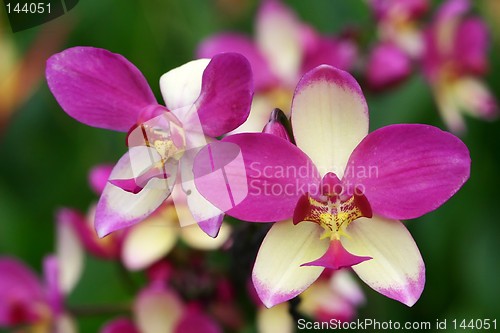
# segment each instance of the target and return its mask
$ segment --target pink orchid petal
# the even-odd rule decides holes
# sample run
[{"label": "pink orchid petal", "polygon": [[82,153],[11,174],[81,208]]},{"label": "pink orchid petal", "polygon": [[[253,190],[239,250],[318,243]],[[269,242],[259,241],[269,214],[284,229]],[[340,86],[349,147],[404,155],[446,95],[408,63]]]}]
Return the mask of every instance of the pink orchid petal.
[{"label": "pink orchid petal", "polygon": [[384,43],[376,46],[371,52],[366,67],[366,77],[368,85],[375,90],[387,88],[399,83],[411,75],[412,69],[411,61],[406,53],[396,46],[390,43]]},{"label": "pink orchid petal", "polygon": [[[170,194],[171,182],[170,178],[167,180],[153,178],[147,184],[140,193],[134,194],[126,191],[110,183],[107,184],[99,201],[97,207],[94,221],[96,230],[99,237],[103,237],[114,231],[128,227],[142,221],[156,210]],[[133,147],[118,161],[111,174],[109,179],[128,179],[134,177],[134,169],[142,169],[142,166],[137,165],[133,168],[131,163],[150,163],[148,152],[140,147]]]},{"label": "pink orchid petal", "polygon": [[447,0],[439,7],[437,11],[435,20],[440,24],[452,20],[459,18],[463,15],[470,10],[471,5],[469,0]]},{"label": "pink orchid petal", "polygon": [[252,101],[253,91],[253,82],[251,66],[245,57],[236,53],[227,53],[214,56],[203,73],[202,83],[200,96],[196,102],[196,114],[203,128],[203,133],[208,136],[215,137],[225,134],[235,129],[242,124],[248,117]]},{"label": "pink orchid petal", "polygon": [[369,134],[354,151],[348,163],[348,171],[342,181],[350,188],[356,187],[362,190],[367,198],[375,214],[394,219],[409,219],[418,217],[439,207],[458,191],[468,178],[470,173],[470,163],[469,151],[462,141],[453,135],[431,126],[425,125],[403,124],[386,126]]},{"label": "pink orchid petal", "polygon": [[291,120],[297,146],[309,156],[323,176],[328,172],[334,172],[341,179],[350,154],[368,132],[368,108],[361,89],[355,79],[348,73],[330,66],[322,65],[304,75],[298,84],[293,98]]},{"label": "pink orchid petal", "polygon": [[126,318],[117,318],[107,323],[101,328],[100,333],[140,333],[137,329],[134,324],[130,319]]},{"label": "pink orchid petal", "polygon": [[[225,138],[217,145],[211,144],[200,151],[195,160],[194,167],[195,183],[197,188],[204,197],[218,208],[224,211],[229,215],[246,221],[263,222],[279,221],[291,217],[298,199],[306,192],[313,192],[317,193],[320,180],[318,172],[308,157],[292,144],[271,134],[259,133],[248,133],[229,136]],[[228,144],[236,146],[237,153],[223,147]]]},{"label": "pink orchid petal", "polygon": [[247,37],[242,35],[231,33],[223,33],[225,34],[216,35],[203,41],[199,47],[197,53],[199,58],[211,58],[220,53],[233,52],[241,54],[247,58],[251,65],[254,79],[255,89],[260,90],[275,86],[278,82],[278,80],[271,70],[267,61],[251,40]]},{"label": "pink orchid petal", "polygon": [[430,6],[429,0],[369,0],[368,2],[375,14],[377,20],[388,20],[393,19],[390,15],[395,12],[398,13],[405,18],[409,20],[417,19],[427,12]]},{"label": "pink orchid petal", "polygon": [[54,315],[57,316],[62,314],[64,310],[64,297],[63,293],[61,289],[61,276],[57,257],[53,255],[49,255],[44,258],[43,263],[44,278],[46,287],[46,291],[47,299],[49,303]]},{"label": "pink orchid petal", "polygon": [[104,189],[107,183],[113,168],[113,165],[98,165],[94,167],[90,170],[88,178],[90,186],[94,192],[100,195]]},{"label": "pink orchid petal", "polygon": [[307,49],[302,65],[302,73],[305,73],[320,65],[325,64],[347,71],[351,69],[355,63],[358,55],[357,48],[354,42],[347,39],[338,39],[326,37],[320,37],[318,36],[312,44]]},{"label": "pink orchid petal", "polygon": [[258,47],[269,62],[271,68],[284,84],[290,86],[294,85],[298,76],[304,52],[301,38],[302,24],[293,11],[278,0],[267,0],[262,3],[258,13],[256,27],[256,41]]},{"label": "pink orchid petal", "polygon": [[399,301],[411,307],[419,298],[423,290],[425,282],[425,266],[417,246],[407,229],[401,222],[394,220],[389,220],[377,217],[370,219],[362,218],[351,223],[347,229],[349,236],[342,238],[342,243],[349,252],[362,256],[369,256],[374,258],[351,267],[361,279],[376,291],[388,297]]},{"label": "pink orchid petal", "polygon": [[156,104],[155,98],[145,78],[135,66],[122,56],[103,49],[88,47],[75,47],[66,50],[49,58],[47,62],[46,76],[49,87],[58,102],[66,113],[80,122],[91,126],[126,132],[135,124],[142,109],[152,104]]},{"label": "pink orchid petal", "polygon": [[213,319],[203,313],[198,309],[188,309],[183,315],[180,319],[175,328],[173,332],[176,333],[196,333],[200,332],[207,333],[219,333],[223,332],[222,330]]},{"label": "pink orchid petal", "polygon": [[351,267],[367,260],[373,259],[370,257],[353,255],[353,254],[348,252],[342,245],[340,241],[333,239],[330,243],[328,250],[319,258],[307,263],[306,263],[301,266],[320,266],[331,269],[336,270],[347,267]]},{"label": "pink orchid petal", "polygon": [[301,266],[305,263],[315,259],[324,254],[330,244],[327,239],[319,240],[323,229],[314,223],[302,223],[295,225],[290,220],[275,223],[266,236],[259,250],[252,273],[252,280],[259,297],[266,307],[270,307],[288,300],[298,295],[313,283],[325,268],[317,266]]},{"label": "pink orchid petal", "polygon": [[0,326],[9,326],[33,322],[37,320],[41,314],[38,311],[41,304],[46,304],[46,299],[40,282],[35,274],[27,267],[22,263],[15,259],[7,257],[0,257]]},{"label": "pink orchid petal", "polygon": [[285,114],[279,109],[274,109],[271,114],[268,122],[265,126],[262,131],[264,133],[272,134],[281,138],[289,142],[292,142],[289,133],[283,124],[284,122],[288,123],[288,120]]},{"label": "pink orchid petal", "polygon": [[484,22],[478,18],[471,18],[463,21],[458,27],[455,37],[455,46],[454,55],[455,53],[457,63],[460,64],[461,70],[467,73],[473,73],[478,75],[482,75],[486,72],[488,65],[488,55],[489,37],[488,28]]}]

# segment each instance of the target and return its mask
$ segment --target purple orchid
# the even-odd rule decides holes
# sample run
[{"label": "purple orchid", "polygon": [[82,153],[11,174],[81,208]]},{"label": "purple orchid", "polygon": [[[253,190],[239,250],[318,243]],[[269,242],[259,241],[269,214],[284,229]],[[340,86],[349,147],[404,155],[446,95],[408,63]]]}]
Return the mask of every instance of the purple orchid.
[{"label": "purple orchid", "polygon": [[494,97],[480,78],[486,73],[488,65],[487,52],[489,42],[488,37],[488,29],[485,23],[479,18],[465,16],[470,9],[470,2],[466,0],[449,0],[440,7],[433,22],[425,34],[425,53],[423,59],[423,65],[424,73],[433,90],[438,108],[446,125],[454,132],[461,132],[465,130],[465,124],[461,112],[485,119],[492,119],[498,116],[498,105]]},{"label": "purple orchid", "polygon": [[[227,211],[228,215],[247,221],[260,222],[282,221],[274,224],[261,245],[253,270],[253,282],[260,298],[266,306],[270,307],[297,296],[316,280],[325,268],[337,269],[351,266],[360,278],[375,290],[386,296],[411,306],[417,301],[424,287],[425,267],[419,251],[409,232],[399,220],[416,218],[439,207],[458,191],[469,177],[470,161],[468,149],[457,137],[431,126],[405,124],[386,126],[368,134],[368,107],[359,85],[351,74],[327,65],[320,66],[304,75],[296,88],[292,104],[291,119],[296,146],[272,134],[260,133],[244,133],[225,137],[220,144],[232,143],[239,146],[245,163],[245,171],[226,164],[225,171],[229,178],[241,177],[240,184],[248,188],[248,193],[242,202]],[[220,208],[224,203],[218,195],[221,186],[213,182],[211,165],[201,164],[205,150],[217,151],[217,144],[211,144],[199,152],[194,164],[195,180],[198,190],[211,202]],[[213,165],[217,166],[224,157],[213,154]]]},{"label": "purple orchid", "polygon": [[376,19],[378,27],[378,35],[380,40],[370,51],[367,59],[365,76],[369,87],[375,90],[379,90],[391,87],[399,83],[411,75],[412,71],[412,60],[420,59],[423,49],[422,34],[417,24],[417,20],[426,13],[429,7],[428,0],[370,0],[369,3]]},{"label": "purple orchid", "polygon": [[347,38],[337,38],[322,36],[310,26],[300,21],[295,13],[278,0],[264,0],[259,8],[255,25],[255,40],[241,34],[228,32],[209,37],[198,48],[198,57],[209,57],[222,52],[237,52],[246,56],[250,62],[254,73],[256,94],[252,106],[252,110],[248,119],[236,132],[260,132],[266,123],[269,113],[274,107],[278,107],[288,113],[290,109],[290,102],[294,87],[304,73],[321,64],[329,64],[347,70],[353,67],[357,58],[357,48],[353,41]]},{"label": "purple orchid", "polygon": [[[122,56],[103,49],[88,47],[74,47],[53,56],[47,62],[46,76],[49,88],[65,112],[80,122],[91,126],[129,133],[127,139],[129,150],[118,162],[111,173],[110,180],[104,189],[96,209],[95,224],[98,235],[102,237],[112,232],[138,223],[154,212],[170,195],[174,187],[182,187],[180,195],[186,197],[193,219],[212,237],[216,236],[222,222],[223,213],[211,205],[196,191],[190,173],[190,157],[193,151],[203,146],[207,141],[233,130],[242,124],[248,116],[253,92],[253,83],[250,65],[243,56],[233,53],[217,55],[211,59],[203,59],[190,62],[163,75],[160,80],[160,87],[166,106],[159,105],[144,77],[136,67]],[[176,182],[178,173],[181,179]]]}]

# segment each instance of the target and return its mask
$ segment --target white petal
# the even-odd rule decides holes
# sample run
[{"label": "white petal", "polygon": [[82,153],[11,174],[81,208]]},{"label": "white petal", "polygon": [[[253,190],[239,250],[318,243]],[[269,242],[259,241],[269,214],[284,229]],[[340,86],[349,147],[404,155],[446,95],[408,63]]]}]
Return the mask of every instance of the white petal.
[{"label": "white petal", "polygon": [[314,260],[322,256],[327,250],[329,243],[326,239],[320,240],[322,229],[316,223],[304,222],[295,225],[289,220],[275,223],[266,236],[259,250],[253,270],[252,278],[256,290],[262,302],[268,307],[284,302],[298,295],[317,279],[324,268],[316,266],[300,266],[303,264]]},{"label": "white petal", "polygon": [[196,101],[199,96],[201,91],[202,77],[205,69],[210,61],[210,59],[199,59],[187,63],[181,66],[164,73],[160,79],[160,87],[163,98],[168,109],[173,110],[192,105]]},{"label": "white petal", "polygon": [[177,322],[180,320],[183,310],[182,304],[175,294],[167,290],[156,288],[148,288],[139,295],[134,306],[134,313],[135,321],[141,333],[157,333],[174,332],[174,328]]},{"label": "white petal", "polygon": [[155,214],[144,221],[130,228],[123,241],[121,257],[124,264],[129,270],[140,270],[149,266],[168,254],[175,244],[178,238],[179,228],[174,207],[170,205],[160,209],[163,210]]},{"label": "white petal", "polygon": [[363,291],[360,286],[357,280],[354,279],[352,271],[348,269],[343,269],[335,272],[332,276],[329,282],[330,286],[332,290],[343,298],[347,300],[354,305],[360,305],[365,303],[365,297]]},{"label": "white petal", "polygon": [[55,324],[55,333],[76,333],[78,332],[76,323],[74,319],[68,314],[64,313],[57,317]]},{"label": "white petal", "polygon": [[231,234],[231,228],[229,224],[223,223],[218,234],[216,238],[209,237],[198,225],[191,225],[184,227],[180,229],[182,239],[191,247],[195,249],[204,250],[213,250],[219,248],[226,243],[229,238]]},{"label": "white petal", "polygon": [[348,251],[356,255],[369,256],[373,258],[352,267],[359,277],[373,289],[386,296],[411,306],[418,300],[423,290],[425,282],[425,266],[419,251],[412,237],[404,225],[399,221],[385,219],[375,216],[371,219],[361,218],[350,224],[347,230],[350,237],[342,237],[342,243]]},{"label": "white petal", "polygon": [[438,109],[445,124],[452,132],[457,133],[462,133],[465,129],[465,123],[461,113],[457,102],[455,98],[453,90],[443,84],[437,87],[436,86],[434,93]]},{"label": "white petal", "polygon": [[71,221],[64,221],[64,215],[61,215],[61,219],[58,221],[56,241],[56,252],[58,267],[59,277],[58,281],[61,289],[64,294],[68,294],[75,286],[79,280],[83,271],[84,259],[84,250],[77,232],[73,227]]},{"label": "white petal", "polygon": [[257,45],[268,60],[271,68],[275,74],[283,80],[285,84],[293,86],[298,78],[299,71],[303,56],[303,51],[300,38],[301,34],[300,22],[292,11],[277,1],[264,1],[258,16],[256,29],[257,39]]},{"label": "white petal", "polygon": [[292,104],[292,111],[291,118],[295,139],[298,147],[304,151],[312,160],[322,175],[333,171],[341,180],[348,160],[353,150],[368,133],[368,108],[360,87],[353,77],[348,73],[330,66],[323,65],[309,72],[302,78],[297,87]]},{"label": "white petal", "polygon": [[[170,190],[174,181],[175,183],[175,177],[171,177],[166,181],[163,179],[155,178],[151,179],[143,189],[139,193],[135,194],[126,191],[110,183],[106,185],[97,206],[95,218],[95,227],[99,237],[103,237],[111,232],[133,225],[143,220],[157,209],[170,194]],[[150,162],[150,156],[147,150],[140,147],[133,147],[120,159],[114,168],[109,179],[129,179],[134,178],[134,170],[140,169],[139,160]],[[133,154],[133,158],[129,157]]]},{"label": "white petal", "polygon": [[257,312],[257,327],[259,333],[291,333],[295,332],[296,324],[293,319],[289,312],[289,305],[286,303],[282,303],[268,309],[263,307],[259,308]]}]

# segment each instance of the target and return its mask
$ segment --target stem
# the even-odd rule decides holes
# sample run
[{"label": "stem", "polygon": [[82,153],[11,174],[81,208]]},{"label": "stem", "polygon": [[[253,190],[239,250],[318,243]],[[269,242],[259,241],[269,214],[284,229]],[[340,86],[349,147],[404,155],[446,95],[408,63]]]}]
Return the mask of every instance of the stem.
[{"label": "stem", "polygon": [[131,304],[123,304],[96,305],[88,305],[68,306],[68,311],[75,316],[88,316],[109,315],[113,315],[126,313],[131,311]]}]

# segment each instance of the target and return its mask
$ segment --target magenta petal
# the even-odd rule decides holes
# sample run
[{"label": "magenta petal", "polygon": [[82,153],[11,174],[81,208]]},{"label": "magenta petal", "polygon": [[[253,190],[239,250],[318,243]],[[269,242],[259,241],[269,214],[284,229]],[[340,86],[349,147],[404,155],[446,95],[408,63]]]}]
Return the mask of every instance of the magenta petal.
[{"label": "magenta petal", "polygon": [[477,18],[472,18],[466,20],[459,25],[455,38],[455,48],[454,52],[457,61],[460,65],[462,70],[468,73],[483,74],[487,71],[487,51],[489,42],[488,29],[485,23],[481,20]]},{"label": "magenta petal", "polygon": [[470,10],[470,0],[448,0],[442,4],[437,11],[435,20],[440,23],[444,23],[446,21],[455,19],[463,15]]},{"label": "magenta petal", "polygon": [[127,318],[119,318],[111,321],[107,323],[101,328],[100,333],[139,333],[139,332],[132,321]]},{"label": "magenta petal", "polygon": [[304,57],[302,68],[302,73],[306,73],[318,66],[324,64],[333,66],[343,70],[348,71],[353,67],[357,59],[357,47],[353,41],[346,39],[337,39],[318,36],[309,46]]},{"label": "magenta petal", "polygon": [[418,217],[439,207],[458,191],[469,177],[470,171],[470,162],[469,152],[465,144],[456,137],[433,126],[409,124],[385,126],[369,134],[356,148],[351,155],[343,181],[344,185],[352,190],[355,186],[358,190],[363,191],[372,207],[373,213],[392,219],[409,219]]},{"label": "magenta petal", "polygon": [[398,47],[389,43],[384,43],[376,46],[371,52],[367,63],[366,74],[367,83],[373,90],[383,89],[397,84],[405,79],[411,74],[412,68],[410,58]]},{"label": "magenta petal", "polygon": [[7,257],[0,257],[0,326],[7,326],[16,325],[33,322],[37,320],[40,313],[38,313],[40,303],[46,303],[46,299],[40,282],[34,273],[22,263],[15,259]]},{"label": "magenta petal", "polygon": [[55,255],[51,255],[44,258],[43,265],[46,288],[47,298],[50,304],[52,309],[57,316],[63,313],[64,299],[63,293],[60,286],[60,278],[59,280],[60,272],[59,265],[57,259]]},{"label": "magenta petal", "polygon": [[213,137],[221,136],[233,130],[242,124],[248,117],[252,100],[253,92],[253,86],[252,71],[249,63],[244,56],[234,53],[226,53],[214,56],[203,73],[202,86],[200,96],[196,102],[197,110],[197,115],[202,126],[204,134]]},{"label": "magenta petal", "polygon": [[[221,143],[230,143],[237,146],[241,152],[235,156],[224,156],[225,151],[221,151],[217,145],[211,144],[201,150],[195,160],[194,166],[195,184],[202,195],[215,206],[231,216],[244,220],[258,222],[269,222],[283,220],[291,217],[295,206],[300,196],[307,192],[317,193],[320,181],[319,173],[309,158],[305,154],[292,144],[274,135],[262,133],[245,133],[229,136],[223,139]],[[240,197],[240,193],[247,194],[240,200],[232,200],[229,206],[227,196],[221,195],[229,192],[233,194],[232,198]],[[244,164],[231,162],[237,160],[241,154]]]},{"label": "magenta petal", "polygon": [[135,124],[141,110],[151,104],[156,104],[155,98],[145,78],[135,66],[122,56],[105,50],[91,47],[74,47],[52,56],[47,62],[46,75],[48,85],[56,99],[66,113],[80,122],[91,126],[126,132]]},{"label": "magenta petal", "polygon": [[174,333],[196,333],[200,332],[207,333],[220,333],[222,332],[221,328],[217,325],[215,321],[203,313],[197,307],[192,309],[188,309],[182,316],[174,330]]},{"label": "magenta petal", "polygon": [[231,33],[226,33],[211,37],[203,41],[199,47],[197,53],[199,58],[211,58],[220,53],[229,52],[239,53],[246,57],[249,62],[250,62],[253,74],[255,87],[257,89],[263,89],[271,87],[277,84],[278,80],[272,72],[266,59],[251,40],[245,36]]},{"label": "magenta petal", "polygon": [[[286,115],[281,110],[276,108],[271,113],[269,121],[265,126],[261,132],[271,134],[281,138],[287,141],[292,142],[288,130],[283,124],[287,122],[289,126],[289,121]],[[291,135],[291,129],[290,132]]]},{"label": "magenta petal", "polygon": [[354,255],[349,252],[344,248],[339,240],[334,239],[330,242],[330,246],[323,256],[313,261],[306,263],[300,266],[320,266],[331,269],[336,270],[347,267],[351,267],[367,260],[373,259],[371,257],[363,256],[358,256]]},{"label": "magenta petal", "polygon": [[200,228],[209,236],[213,238],[217,237],[221,227],[223,221],[224,215],[225,214],[221,214],[217,216],[203,221],[197,221]]},{"label": "magenta petal", "polygon": [[97,165],[91,169],[88,176],[89,180],[90,187],[94,190],[95,193],[100,195],[104,189],[106,185],[114,165]]}]

